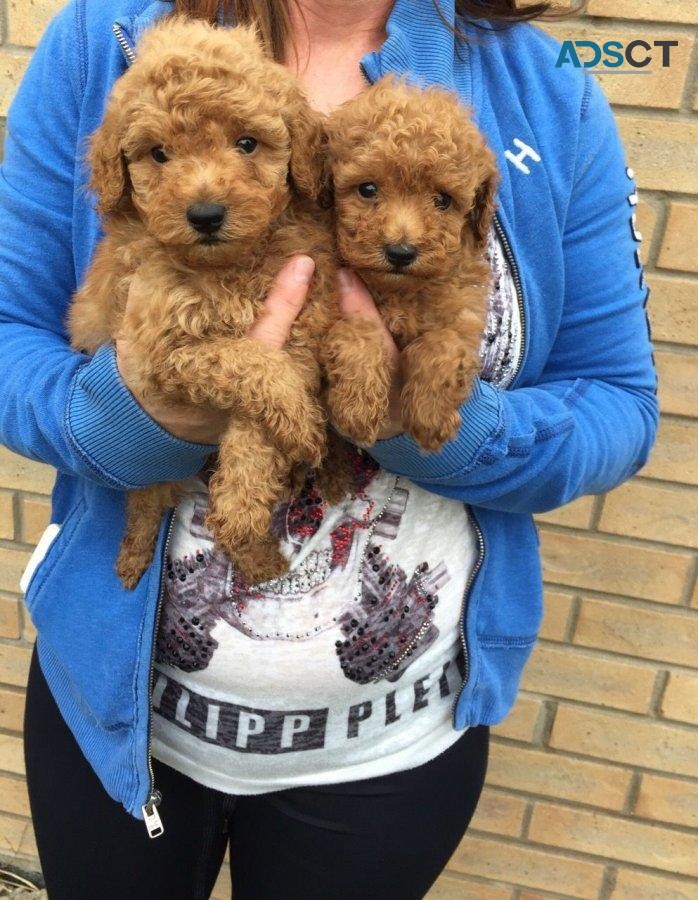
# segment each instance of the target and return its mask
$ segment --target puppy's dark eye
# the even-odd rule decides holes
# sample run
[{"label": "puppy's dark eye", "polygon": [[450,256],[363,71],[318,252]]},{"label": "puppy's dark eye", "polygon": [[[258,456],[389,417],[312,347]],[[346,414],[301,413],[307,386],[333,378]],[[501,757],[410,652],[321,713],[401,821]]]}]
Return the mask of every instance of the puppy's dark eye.
[{"label": "puppy's dark eye", "polygon": [[236,142],[236,147],[246,154],[252,154],[258,145],[258,141],[254,138],[249,136],[241,136]]},{"label": "puppy's dark eye", "polygon": [[378,193],[378,186],[373,182],[365,182],[360,184],[359,184],[357,189],[360,196],[366,199],[375,199]]},{"label": "puppy's dark eye", "polygon": [[161,146],[157,146],[159,147],[154,147],[151,151],[151,156],[157,163],[162,164],[166,163],[168,160],[168,158]]},{"label": "puppy's dark eye", "polygon": [[446,210],[451,206],[452,202],[452,197],[445,193],[440,192],[435,195],[433,202],[436,208],[440,210]]}]

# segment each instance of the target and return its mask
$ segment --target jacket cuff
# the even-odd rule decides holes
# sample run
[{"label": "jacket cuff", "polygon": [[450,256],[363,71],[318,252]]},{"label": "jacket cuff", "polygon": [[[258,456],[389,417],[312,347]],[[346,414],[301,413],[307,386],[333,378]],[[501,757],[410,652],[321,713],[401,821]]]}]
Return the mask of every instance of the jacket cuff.
[{"label": "jacket cuff", "polygon": [[116,486],[128,489],[147,486],[153,483],[186,479],[199,471],[210,454],[217,450],[216,445],[196,444],[175,437],[160,426],[143,410],[119,376],[114,345],[105,345],[99,349],[93,358],[76,372],[70,394],[66,417],[67,434],[78,453],[99,476]]},{"label": "jacket cuff", "polygon": [[498,389],[476,377],[470,398],[461,408],[461,426],[456,438],[444,445],[439,452],[429,453],[422,450],[411,437],[405,434],[379,441],[365,449],[384,469],[418,482],[436,482],[447,480],[471,467],[484,443],[501,429],[502,405]]}]

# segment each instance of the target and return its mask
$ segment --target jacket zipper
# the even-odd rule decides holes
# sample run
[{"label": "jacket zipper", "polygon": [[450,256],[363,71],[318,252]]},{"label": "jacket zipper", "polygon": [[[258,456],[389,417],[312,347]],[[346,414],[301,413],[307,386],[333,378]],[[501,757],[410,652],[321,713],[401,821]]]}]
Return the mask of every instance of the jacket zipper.
[{"label": "jacket zipper", "polygon": [[526,338],[526,327],[524,311],[523,288],[518,264],[513,253],[505,230],[497,212],[493,220],[495,229],[503,247],[506,258],[511,270],[516,292],[521,331],[521,348],[514,373],[511,380],[509,387],[513,386],[521,368],[525,354]]},{"label": "jacket zipper", "polygon": [[122,26],[117,22],[112,25],[112,29],[121,48],[124,56],[129,66],[135,61],[135,52],[133,48],[126,39]]},{"label": "jacket zipper", "polygon": [[152,732],[152,694],[154,683],[154,660],[158,630],[160,621],[164,588],[165,559],[168,553],[174,526],[174,510],[170,510],[166,538],[163,552],[155,620],[153,630],[149,676],[148,707],[147,762],[150,778],[150,784],[148,800],[142,807],[145,825],[150,838],[160,837],[164,832],[164,827],[157,809],[162,799],[160,791],[156,790],[155,786],[151,752]]},{"label": "jacket zipper", "polygon": [[[469,519],[475,529],[477,538],[479,551],[477,560],[470,574],[464,593],[462,602],[459,633],[464,654],[464,677],[460,688],[457,692],[452,705],[452,713],[454,728],[456,724],[456,708],[461,695],[469,678],[469,657],[465,635],[465,617],[470,591],[483,562],[485,554],[485,546],[482,531],[471,507],[466,504],[465,508]],[[507,236],[497,212],[493,220],[495,229],[503,247],[506,258],[511,270],[516,292],[521,331],[521,347],[515,370],[509,388],[513,384],[520,371],[525,353],[526,328],[524,312],[523,290],[520,271]]]},{"label": "jacket zipper", "polygon": [[[154,660],[157,636],[160,620],[164,587],[164,563],[161,569],[155,620],[153,630],[149,674],[147,745],[147,762],[150,779],[148,799],[141,809],[148,834],[151,839],[161,836],[164,832],[164,827],[157,808],[162,800],[161,792],[156,789],[152,764],[151,748],[152,738],[152,696],[154,677]],[[116,21],[111,27],[129,66],[135,61],[135,53],[125,36],[122,26]],[[167,555],[173,529],[174,516],[171,510],[168,525],[163,558]]]},{"label": "jacket zipper", "polygon": [[453,700],[451,712],[454,728],[456,727],[456,708],[461,695],[469,678],[470,661],[465,633],[465,618],[470,591],[483,562],[485,554],[485,547],[483,535],[478,522],[470,506],[465,503],[465,508],[468,519],[475,529],[478,545],[478,556],[469,576],[463,595],[461,606],[459,623],[459,634],[464,656],[464,674],[462,683]]},{"label": "jacket zipper", "polygon": [[[143,818],[150,839],[158,837],[164,834],[164,827],[157,808],[162,800],[162,793],[156,789],[152,764],[151,746],[152,740],[152,696],[154,677],[154,660],[157,636],[160,620],[164,587],[164,563],[161,568],[155,619],[153,631],[149,673],[148,706],[147,747],[147,763],[150,779],[148,798],[146,802],[142,807]],[[122,26],[116,21],[111,27],[129,66],[135,61],[135,53],[125,36]],[[164,560],[168,551],[173,529],[174,516],[171,510],[163,556]]]}]

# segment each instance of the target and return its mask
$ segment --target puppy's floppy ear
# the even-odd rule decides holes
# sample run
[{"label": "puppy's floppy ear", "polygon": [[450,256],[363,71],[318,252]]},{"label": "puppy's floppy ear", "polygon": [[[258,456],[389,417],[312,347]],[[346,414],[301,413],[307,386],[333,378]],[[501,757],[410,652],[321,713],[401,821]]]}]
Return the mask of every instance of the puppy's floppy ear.
[{"label": "puppy's floppy ear", "polygon": [[129,183],[126,160],[121,148],[122,116],[118,105],[113,103],[108,108],[102,123],[90,140],[88,157],[91,169],[91,178],[90,185],[96,194],[98,201],[98,211],[103,215],[114,212],[128,193]]},{"label": "puppy's floppy ear", "polygon": [[472,208],[467,215],[467,222],[475,241],[476,250],[481,251],[486,248],[488,236],[496,208],[496,194],[499,181],[499,174],[493,157],[483,167],[482,179],[476,191],[475,197]]},{"label": "puppy's floppy ear", "polygon": [[323,116],[312,109],[301,93],[297,92],[289,105],[287,122],[291,139],[291,145],[289,175],[292,186],[300,194],[325,207],[331,205],[331,184],[327,143]]}]

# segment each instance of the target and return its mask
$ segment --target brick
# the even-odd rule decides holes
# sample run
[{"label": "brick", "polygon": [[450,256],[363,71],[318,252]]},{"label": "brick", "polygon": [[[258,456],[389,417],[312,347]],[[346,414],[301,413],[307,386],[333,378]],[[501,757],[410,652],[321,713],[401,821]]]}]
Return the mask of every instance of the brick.
[{"label": "brick", "polygon": [[698,140],[698,123],[690,120],[647,117],[620,113],[615,117],[625,146],[628,160],[637,173],[639,188],[687,193],[698,193],[698,169],[695,165],[695,147]]},{"label": "brick", "polygon": [[492,734],[513,740],[532,741],[538,722],[543,714],[543,702],[539,699],[529,698],[519,694],[512,710],[504,720],[492,729]]},{"label": "brick", "polygon": [[629,869],[620,869],[612,895],[612,900],[696,900],[697,895],[695,881],[687,882]]},{"label": "brick", "polygon": [[22,514],[22,540],[27,543],[36,544],[50,521],[51,505],[49,499],[23,497],[21,506]]},{"label": "brick", "polygon": [[25,693],[14,689],[0,687],[0,728],[7,730],[21,732],[23,729],[23,721],[25,702]]},{"label": "brick", "polygon": [[[666,718],[690,723],[698,725],[698,675],[691,675],[684,673],[671,672],[660,706],[661,714]],[[698,663],[698,656],[694,661]]]},{"label": "brick", "polygon": [[607,495],[599,525],[601,531],[698,548],[698,488],[657,485],[645,481],[631,480]]},{"label": "brick", "polygon": [[648,711],[656,676],[655,670],[647,666],[604,659],[595,654],[576,651],[569,646],[557,647],[537,645],[524,671],[521,685],[526,690],[551,696],[575,700],[637,712]]},{"label": "brick", "polygon": [[659,401],[663,412],[694,417],[698,418],[698,395],[694,387],[698,381],[698,355],[692,355],[662,350],[655,352],[655,359],[657,367],[659,380]]},{"label": "brick", "polygon": [[483,791],[475,813],[469,827],[473,830],[514,837],[518,836],[521,832],[523,817],[527,804],[525,799],[500,792],[486,787]]},{"label": "brick", "polygon": [[575,644],[681,665],[695,665],[698,642],[698,615],[690,612],[676,612],[637,603],[622,603],[592,598],[583,598],[573,640]]},{"label": "brick", "polygon": [[210,900],[229,900],[232,896],[232,886],[230,873],[228,864],[225,861],[218,876],[218,879],[211,895]]},{"label": "brick", "polygon": [[448,868],[462,873],[539,889],[589,900],[596,900],[603,876],[604,867],[599,864],[585,861],[562,854],[546,851],[526,845],[509,842],[505,845],[495,840],[481,838],[471,835],[465,837],[451,859]]},{"label": "brick", "polygon": [[0,590],[11,592],[19,592],[19,580],[29,560],[30,553],[22,550],[10,549],[0,547]]},{"label": "brick", "polygon": [[27,459],[16,454],[4,447],[0,447],[0,485],[15,490],[19,490],[42,494],[50,494],[55,480],[55,471],[52,467]]},{"label": "brick", "polygon": [[6,116],[11,102],[29,61],[29,56],[25,53],[0,49],[0,115]]},{"label": "brick", "polygon": [[698,224],[698,204],[686,202],[671,202],[666,228],[658,259],[657,266],[664,269],[677,269],[692,272],[698,272],[698,255],[694,238]]},{"label": "brick", "polygon": [[599,812],[568,808],[547,803],[537,803],[534,808],[529,830],[529,840],[547,845],[619,860],[690,876],[698,876],[698,855],[696,851],[695,836],[684,832]]},{"label": "brick", "polygon": [[[694,42],[693,36],[656,26],[597,23],[581,20],[575,20],[558,23],[547,23],[543,29],[559,40],[591,40],[601,45],[610,40],[618,40],[625,46],[635,39],[644,40],[652,46],[655,40],[679,40],[679,45],[671,49],[670,66],[662,67],[662,52],[660,48],[652,49],[653,63],[645,70],[652,74],[614,75],[602,63],[593,70],[610,102],[616,105],[626,105],[676,109],[680,106]],[[590,61],[593,55],[589,50],[581,49],[578,54],[582,62]],[[638,59],[645,56],[645,50],[636,54]],[[621,68],[626,71],[631,67],[624,63]]]},{"label": "brick", "polygon": [[656,720],[559,704],[550,740],[550,746],[601,759],[635,765],[674,774],[698,777],[698,754],[696,754],[695,733],[688,728],[660,723]]},{"label": "brick", "polygon": [[632,773],[619,767],[569,757],[549,750],[514,746],[493,741],[490,746],[487,779],[489,785],[566,800],[619,811],[623,808]]},{"label": "brick", "polygon": [[698,454],[689,452],[689,448],[698,446],[698,422],[661,416],[657,440],[648,463],[642,470],[641,476],[698,485]]},{"label": "brick", "polygon": [[0,812],[12,814],[27,817],[31,816],[26,782],[22,779],[6,775],[0,775]]},{"label": "brick", "polygon": [[651,296],[647,307],[650,317],[653,339],[657,340],[687,344],[698,344],[698,280],[660,274],[655,272],[648,276],[648,281],[651,288]]},{"label": "brick", "polygon": [[642,777],[634,811],[636,816],[654,820],[664,821],[670,824],[698,828],[698,782],[675,779],[644,773]]},{"label": "brick", "polygon": [[585,528],[590,527],[595,498],[591,496],[584,496],[553,511],[536,515],[536,521],[570,527]]},{"label": "brick", "polygon": [[[510,900],[513,890],[509,887],[485,883],[450,875],[442,875],[431,889],[425,896],[425,900]],[[220,900],[230,900],[230,893],[224,898]]]},{"label": "brick", "polygon": [[543,893],[536,891],[521,891],[518,896],[517,900],[550,900],[551,895],[547,893]]},{"label": "brick", "polygon": [[37,852],[31,822],[23,818],[16,818],[6,815],[0,815],[0,856],[4,855],[17,856],[38,856]]},{"label": "brick", "polygon": [[53,15],[64,5],[63,0],[9,0],[9,41],[14,44],[22,46],[35,47]]},{"label": "brick", "polygon": [[0,770],[19,775],[24,775],[25,769],[24,765],[23,742],[20,737],[0,733]]},{"label": "brick", "polygon": [[22,687],[26,686],[32,649],[11,644],[3,645],[0,651],[0,682],[14,686]]},{"label": "brick", "polygon": [[643,238],[645,248],[651,247],[653,241],[658,218],[658,213],[657,208],[646,200],[641,197],[637,207],[637,215],[638,225]]},{"label": "brick", "polygon": [[6,540],[14,540],[14,528],[13,493],[8,491],[0,491],[0,538]]},{"label": "brick", "polygon": [[544,600],[544,616],[540,631],[540,637],[549,640],[564,641],[567,630],[567,624],[569,620],[574,598],[573,594],[549,590],[545,590]]},{"label": "brick", "polygon": [[691,24],[696,24],[696,10],[694,0],[639,0],[589,0],[587,11],[588,15],[597,16],[624,18],[632,20],[642,20],[671,22]]},{"label": "brick", "polygon": [[23,615],[23,621],[22,638],[29,643],[34,643],[37,636],[37,631],[29,616],[28,611],[24,608]]},{"label": "brick", "polygon": [[639,545],[626,541],[560,532],[551,532],[541,528],[541,548],[545,580],[555,584],[585,588],[674,604],[682,601],[686,581],[691,570],[692,558],[689,553],[675,552]]},{"label": "brick", "polygon": [[0,637],[14,639],[20,638],[19,604],[16,598],[0,597]]},{"label": "brick", "polygon": [[19,854],[23,857],[32,858],[38,862],[38,851],[32,823],[30,822],[23,835],[20,843]]}]

